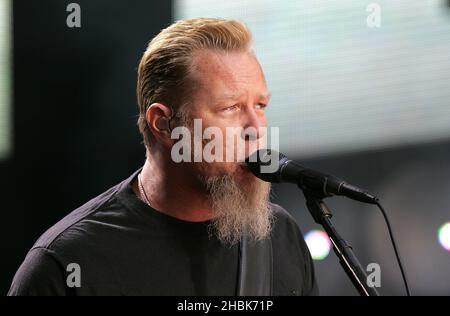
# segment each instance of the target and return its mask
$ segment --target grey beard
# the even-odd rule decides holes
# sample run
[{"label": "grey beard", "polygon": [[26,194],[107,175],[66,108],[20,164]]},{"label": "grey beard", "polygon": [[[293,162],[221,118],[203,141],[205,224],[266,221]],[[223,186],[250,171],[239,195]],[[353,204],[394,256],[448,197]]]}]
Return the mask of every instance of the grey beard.
[{"label": "grey beard", "polygon": [[273,216],[269,204],[270,188],[270,184],[257,179],[245,187],[236,182],[231,175],[226,175],[222,176],[202,176],[201,180],[205,186],[210,198],[210,202],[212,206],[214,217],[211,222],[210,231],[223,243],[230,246],[234,245],[239,242],[243,234],[246,234],[250,240],[255,241],[261,240],[267,237],[270,233],[272,228]]}]

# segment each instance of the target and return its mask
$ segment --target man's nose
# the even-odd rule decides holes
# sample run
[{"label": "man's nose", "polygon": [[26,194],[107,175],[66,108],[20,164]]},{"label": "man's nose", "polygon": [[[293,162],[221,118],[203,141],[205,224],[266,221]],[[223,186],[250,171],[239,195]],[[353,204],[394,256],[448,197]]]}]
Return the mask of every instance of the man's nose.
[{"label": "man's nose", "polygon": [[266,119],[265,114],[258,113],[256,109],[252,107],[245,112],[243,124],[243,131],[242,138],[246,140],[251,141],[257,140],[265,136],[266,132]]}]

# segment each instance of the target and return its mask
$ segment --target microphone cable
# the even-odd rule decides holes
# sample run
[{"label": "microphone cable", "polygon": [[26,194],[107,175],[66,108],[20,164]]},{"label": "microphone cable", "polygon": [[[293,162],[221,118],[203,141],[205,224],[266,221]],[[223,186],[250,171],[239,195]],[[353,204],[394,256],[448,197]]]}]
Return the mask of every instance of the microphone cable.
[{"label": "microphone cable", "polygon": [[391,241],[397,261],[399,266],[404,284],[404,285],[406,289],[407,296],[411,296],[410,290],[409,287],[404,269],[398,251],[396,243],[391,227],[388,217],[385,211],[385,210],[380,203],[381,202],[377,202],[376,204],[380,210],[383,216],[386,223]]}]

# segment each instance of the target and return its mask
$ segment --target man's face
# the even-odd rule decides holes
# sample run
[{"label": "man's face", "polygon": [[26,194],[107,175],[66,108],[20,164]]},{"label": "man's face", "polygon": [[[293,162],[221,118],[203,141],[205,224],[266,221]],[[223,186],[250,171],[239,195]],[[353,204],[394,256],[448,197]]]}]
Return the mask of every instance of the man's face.
[{"label": "man's face", "polygon": [[[269,205],[270,184],[262,181],[254,176],[237,161],[242,161],[256,150],[265,144],[265,132],[260,129],[267,127],[265,108],[269,101],[269,95],[263,73],[259,64],[253,54],[246,52],[235,52],[221,53],[209,51],[202,51],[195,56],[191,73],[193,80],[199,85],[192,96],[188,115],[190,119],[201,119],[203,132],[210,127],[219,130],[222,137],[222,162],[204,161],[184,164],[206,191],[215,216],[212,222],[212,226],[219,240],[227,244],[234,244],[238,242],[244,232],[251,238],[258,240],[267,237],[270,232],[272,223],[272,216]],[[208,140],[202,143],[204,147],[213,140]],[[231,159],[227,161],[229,151],[232,151]],[[242,131],[251,129],[249,135]],[[230,138],[235,140],[229,142]]]},{"label": "man's face", "polygon": [[[221,130],[223,136],[223,158],[224,162],[204,162],[197,164],[196,168],[203,176],[214,176],[231,175],[238,180],[243,177],[248,179],[250,175],[237,161],[249,156],[256,148],[260,148],[265,142],[265,131],[261,130],[268,126],[265,112],[270,97],[262,70],[254,54],[246,51],[222,52],[204,50],[196,54],[193,61],[192,76],[198,85],[191,99],[190,112],[190,118],[202,119],[202,128],[215,127]],[[244,130],[250,131],[250,135],[241,132]],[[229,161],[231,151],[233,161]]]}]

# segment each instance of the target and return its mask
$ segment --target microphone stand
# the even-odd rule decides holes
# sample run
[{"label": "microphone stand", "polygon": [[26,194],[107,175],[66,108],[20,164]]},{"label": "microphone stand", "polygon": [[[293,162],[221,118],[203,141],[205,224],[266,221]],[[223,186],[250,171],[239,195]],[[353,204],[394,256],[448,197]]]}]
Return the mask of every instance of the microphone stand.
[{"label": "microphone stand", "polygon": [[325,195],[319,195],[315,192],[311,192],[307,188],[303,188],[299,185],[303,192],[306,199],[306,205],[310,212],[316,223],[321,224],[332,242],[334,251],[340,261],[340,263],[346,273],[361,296],[379,296],[379,294],[375,288],[376,287],[370,287],[367,283],[367,275],[355,255],[350,245],[338,234],[331,221],[332,214],[331,211],[322,199],[326,197]]}]

